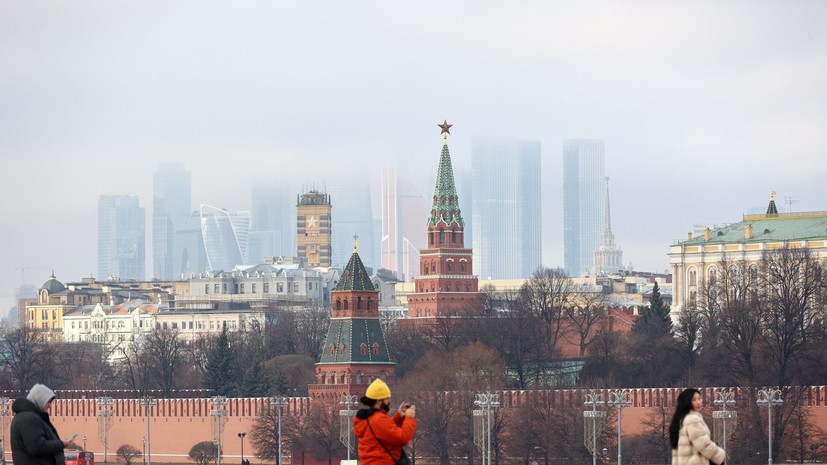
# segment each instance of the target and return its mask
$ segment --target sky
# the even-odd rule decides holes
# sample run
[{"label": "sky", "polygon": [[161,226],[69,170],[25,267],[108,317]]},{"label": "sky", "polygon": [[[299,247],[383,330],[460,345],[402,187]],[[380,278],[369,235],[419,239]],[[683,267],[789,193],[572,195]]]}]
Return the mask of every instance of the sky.
[{"label": "sky", "polygon": [[[235,1],[49,1],[9,0],[0,3],[0,314],[13,305],[14,288],[23,281],[40,286],[53,270],[64,283],[97,274],[97,198],[104,194],[139,195],[150,229],[152,176],[162,162],[181,162],[192,172],[193,201],[239,210],[250,209],[250,187],[256,183],[321,185],[343,177],[376,184],[382,164],[399,165],[430,198],[442,141],[436,124],[446,119],[453,125],[449,141],[455,172],[469,171],[471,140],[477,136],[517,137],[541,140],[543,185],[543,263],[562,267],[562,144],[568,138],[604,139],[615,240],[636,270],[662,271],[668,268],[668,247],[699,224],[738,222],[743,214],[764,211],[773,190],[781,210],[827,210],[825,175],[827,171],[827,1],[522,1],[315,2]],[[147,270],[151,270],[151,245],[147,243]]]}]

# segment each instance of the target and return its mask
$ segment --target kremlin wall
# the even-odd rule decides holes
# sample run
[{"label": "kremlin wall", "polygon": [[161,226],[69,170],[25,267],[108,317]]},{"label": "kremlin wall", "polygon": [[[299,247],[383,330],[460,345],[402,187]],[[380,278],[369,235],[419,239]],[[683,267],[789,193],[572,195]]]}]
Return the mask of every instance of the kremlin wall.
[{"label": "kremlin wall", "polygon": [[[188,451],[195,443],[212,440],[212,406],[209,398],[159,399],[150,412],[151,460],[158,463],[188,463]],[[245,457],[253,463],[261,463],[255,456],[255,451],[250,441],[250,433],[257,417],[269,408],[270,398],[230,398],[224,407],[227,413],[222,435],[223,463],[241,463],[239,432],[246,432]],[[87,449],[95,452],[96,463],[103,463],[104,453],[102,442],[98,435],[98,406],[95,399],[57,399],[54,403],[52,421],[63,438],[78,432],[76,443],[82,446],[83,436],[87,437]],[[117,462],[115,451],[122,444],[129,444],[143,450],[143,439],[147,433],[147,414],[139,399],[115,399],[111,407],[113,412],[109,426],[109,461]],[[628,437],[642,433],[644,420],[655,411],[662,401],[666,403],[670,415],[681,389],[677,388],[659,389],[630,389],[632,405],[623,411],[623,436]],[[501,403],[500,413],[529,404],[533,398],[550,396],[552,405],[575,405],[582,409],[585,390],[568,389],[536,391],[500,391],[499,396]],[[827,429],[827,386],[810,387],[805,394],[805,402],[818,426]],[[289,399],[289,405],[284,407],[282,420],[285,425],[294,417],[308,414],[312,400],[308,397]],[[714,388],[703,388],[704,411],[712,410],[715,393]],[[737,390],[734,397],[738,405],[745,405],[755,399],[745,399]],[[285,447],[285,462],[289,464],[289,448]],[[615,429],[617,424],[610,421],[605,427]],[[11,461],[11,451],[6,449],[6,460]],[[8,422],[4,442],[8,441]],[[308,455],[305,459],[312,462],[312,457]]]}]

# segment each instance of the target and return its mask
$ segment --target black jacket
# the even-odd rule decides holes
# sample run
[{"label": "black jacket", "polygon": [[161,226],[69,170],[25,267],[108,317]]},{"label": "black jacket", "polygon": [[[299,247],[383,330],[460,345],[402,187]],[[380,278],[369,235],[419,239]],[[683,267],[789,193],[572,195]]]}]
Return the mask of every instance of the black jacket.
[{"label": "black jacket", "polygon": [[49,418],[48,414],[38,409],[32,402],[25,398],[18,398],[13,403],[12,410],[15,414],[11,424],[10,440],[14,465],[65,465],[64,446]]}]

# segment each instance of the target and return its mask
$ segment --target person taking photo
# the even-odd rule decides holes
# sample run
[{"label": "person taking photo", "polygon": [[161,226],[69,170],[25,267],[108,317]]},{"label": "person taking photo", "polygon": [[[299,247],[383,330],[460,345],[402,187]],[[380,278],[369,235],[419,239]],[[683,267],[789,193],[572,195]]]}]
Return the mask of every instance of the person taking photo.
[{"label": "person taking photo", "polygon": [[359,400],[366,407],[358,410],[354,418],[354,431],[358,439],[358,455],[361,465],[398,465],[408,459],[403,447],[412,439],[416,429],[416,407],[405,402],[401,403],[393,416],[389,416],[391,404],[391,391],[386,383],[377,378],[368,387],[364,396]]}]

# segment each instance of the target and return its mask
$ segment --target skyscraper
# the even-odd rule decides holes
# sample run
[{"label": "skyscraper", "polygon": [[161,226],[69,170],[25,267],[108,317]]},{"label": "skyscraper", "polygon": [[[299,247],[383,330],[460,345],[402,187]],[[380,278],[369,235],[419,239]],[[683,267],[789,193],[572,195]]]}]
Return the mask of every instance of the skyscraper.
[{"label": "skyscraper", "polygon": [[202,273],[208,270],[206,253],[201,226],[201,216],[200,211],[192,211],[187,220],[182,227],[177,227],[175,233],[175,248],[173,268],[174,279],[187,279],[192,276]]},{"label": "skyscraper", "polygon": [[207,205],[201,205],[200,210],[201,229],[207,261],[207,271],[212,272],[233,270],[237,265],[247,265],[248,242],[250,227],[250,213],[245,211],[232,212]]},{"label": "skyscraper", "polygon": [[370,185],[359,178],[347,177],[328,184],[327,189],[333,206],[332,215],[332,265],[342,267],[346,265],[352,253],[354,235],[358,236],[360,256],[365,266],[375,269],[379,263],[378,256],[380,248],[377,240],[381,222],[374,220],[372,212],[372,203]]},{"label": "skyscraper", "polygon": [[249,260],[250,264],[264,263],[265,257],[282,256],[293,256],[296,250],[295,241],[295,208],[292,202],[292,194],[289,194],[287,189],[280,186],[262,185],[252,188],[252,223],[250,235]]},{"label": "skyscraper", "polygon": [[398,279],[409,280],[419,272],[419,250],[426,246],[425,238],[421,232],[422,223],[428,216],[427,202],[416,190],[408,178],[394,169],[386,169],[383,173],[382,181],[381,248],[381,267],[394,272]]},{"label": "skyscraper", "polygon": [[191,173],[185,170],[182,164],[161,164],[153,177],[153,197],[152,214],[153,242],[152,246],[153,254],[153,277],[164,280],[180,279],[180,276],[176,276],[175,261],[181,259],[177,256],[175,244],[176,231],[184,227],[191,213]]},{"label": "skyscraper", "polygon": [[618,273],[623,270],[622,261],[622,250],[616,246],[614,235],[611,229],[611,219],[610,204],[608,184],[609,179],[607,176],[606,181],[605,214],[604,217],[604,229],[601,235],[599,248],[594,252],[593,275],[609,275]]},{"label": "skyscraper", "polygon": [[310,190],[297,198],[297,220],[296,224],[297,244],[297,256],[304,258],[309,267],[330,267],[332,256],[331,240],[332,236],[332,212],[331,199],[330,195],[314,190]]},{"label": "skyscraper", "polygon": [[104,195],[99,198],[98,205],[98,273],[101,280],[111,278],[143,280],[145,276],[145,209],[139,206],[139,200],[137,196],[118,195]]},{"label": "skyscraper", "polygon": [[604,144],[603,140],[583,139],[564,140],[563,160],[564,178],[563,188],[564,216],[564,264],[566,272],[571,276],[580,276],[591,269],[595,250],[599,247],[601,233],[604,228],[605,198],[605,167]]},{"label": "skyscraper", "polygon": [[472,145],[472,245],[474,256],[475,273],[483,279],[509,279],[528,278],[541,264],[542,258],[541,173],[540,141],[487,137],[474,139]]}]

